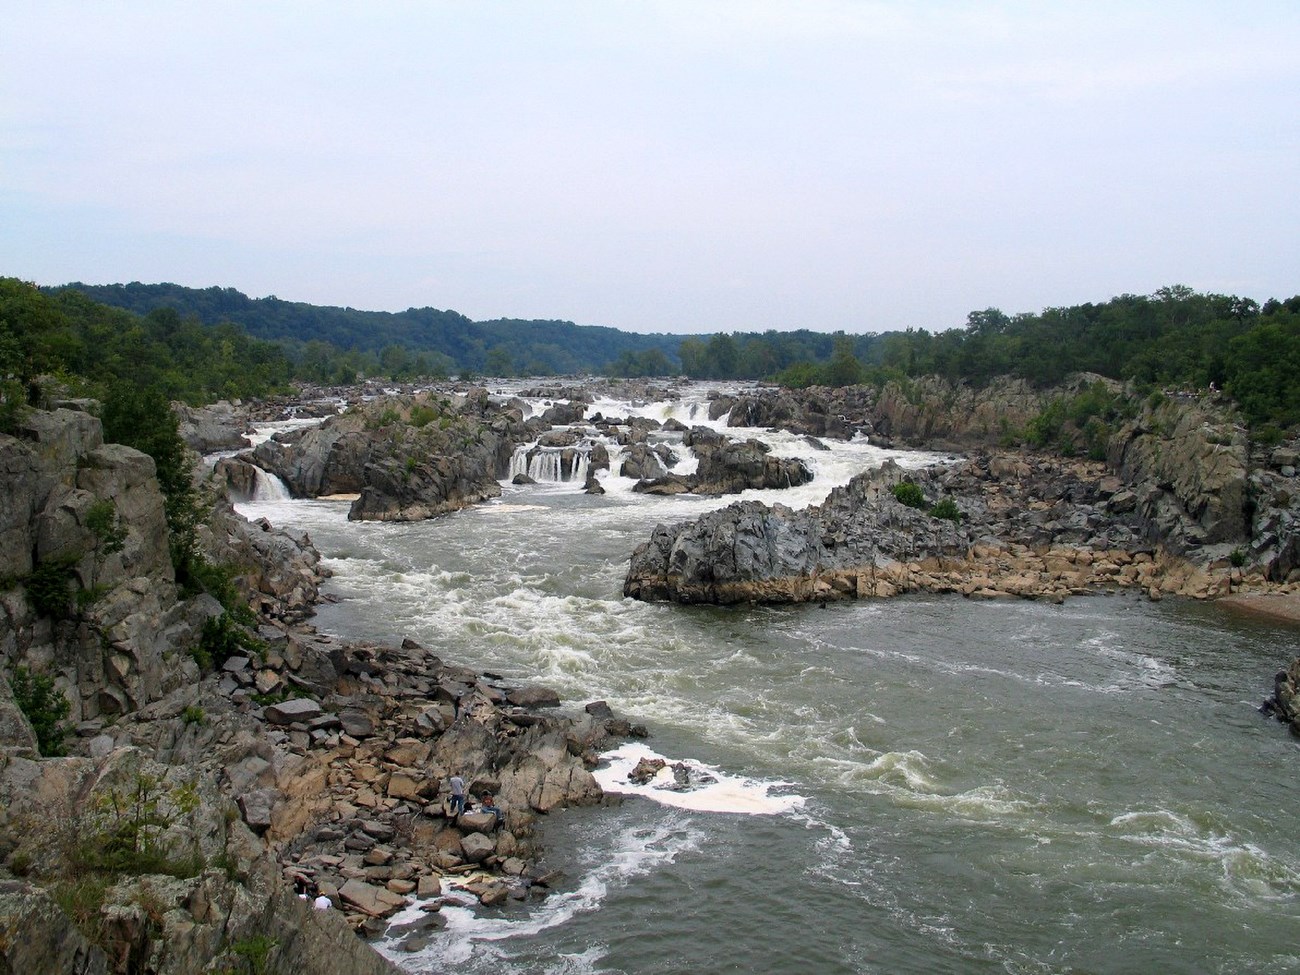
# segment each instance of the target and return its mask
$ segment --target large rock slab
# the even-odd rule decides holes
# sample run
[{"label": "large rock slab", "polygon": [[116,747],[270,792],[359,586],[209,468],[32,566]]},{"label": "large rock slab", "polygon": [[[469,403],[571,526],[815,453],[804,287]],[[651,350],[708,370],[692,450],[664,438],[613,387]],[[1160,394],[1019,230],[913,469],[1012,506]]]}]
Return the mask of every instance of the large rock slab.
[{"label": "large rock slab", "polygon": [[308,698],[295,698],[274,704],[267,705],[264,710],[264,714],[267,720],[275,724],[286,725],[296,723],[306,723],[321,717],[325,713],[320,704]]},{"label": "large rock slab", "polygon": [[384,917],[396,912],[409,903],[407,898],[381,887],[355,879],[349,879],[339,889],[340,899],[363,913],[376,917]]}]

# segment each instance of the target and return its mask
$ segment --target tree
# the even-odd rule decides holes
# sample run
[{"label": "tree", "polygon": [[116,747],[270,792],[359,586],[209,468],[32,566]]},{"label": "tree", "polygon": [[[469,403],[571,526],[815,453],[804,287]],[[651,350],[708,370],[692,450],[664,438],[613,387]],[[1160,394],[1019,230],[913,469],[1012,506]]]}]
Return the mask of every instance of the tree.
[{"label": "tree", "polygon": [[503,346],[498,345],[492,348],[487,352],[484,362],[484,373],[490,376],[501,377],[507,377],[514,374],[514,363],[513,358],[509,350]]}]

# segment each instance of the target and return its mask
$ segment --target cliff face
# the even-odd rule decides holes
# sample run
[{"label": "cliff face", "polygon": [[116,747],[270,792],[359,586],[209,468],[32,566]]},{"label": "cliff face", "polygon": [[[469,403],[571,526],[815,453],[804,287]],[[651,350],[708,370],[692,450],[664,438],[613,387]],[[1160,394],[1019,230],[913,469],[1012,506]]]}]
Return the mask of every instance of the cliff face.
[{"label": "cliff face", "polygon": [[341,494],[358,494],[348,517],[355,520],[418,520],[453,511],[500,494],[499,478],[507,473],[515,441],[525,435],[520,413],[493,405],[484,391],[476,391],[467,396],[443,397],[428,393],[379,399],[356,407],[315,427],[281,436],[258,446],[249,460],[282,478],[294,496],[311,497]]},{"label": "cliff face", "polygon": [[887,382],[879,391],[867,386],[815,387],[800,391],[775,389],[741,395],[727,401],[729,425],[772,427],[815,436],[847,439],[859,434],[930,448],[989,446],[1023,429],[1043,408],[1052,394],[1034,389],[1022,380],[1005,379],[981,388],[951,383],[938,377],[921,377],[913,380]]},{"label": "cliff face", "polygon": [[[196,540],[212,562],[238,568],[233,584],[259,618],[244,644],[204,675],[191,654],[205,623],[223,611],[211,596],[180,598],[169,561],[167,526],[151,459],[125,447],[103,444],[100,422],[84,412],[30,413],[17,437],[0,437],[0,466],[8,475],[0,512],[5,558],[0,629],[0,813],[0,971],[187,974],[244,969],[254,959],[266,975],[378,975],[397,971],[353,932],[374,933],[413,895],[430,896],[472,869],[475,880],[464,889],[487,905],[546,893],[546,875],[534,868],[537,817],[563,805],[598,802],[602,793],[589,770],[608,737],[634,730],[599,707],[578,719],[541,712],[559,698],[543,688],[516,687],[442,662],[420,648],[344,644],[320,635],[303,621],[318,598],[319,558],[306,535],[245,522],[210,484],[198,484],[208,506]],[[36,735],[10,691],[18,666],[44,676],[71,702],[71,757],[39,758]],[[483,812],[449,815],[442,802],[445,780],[454,770],[476,792],[492,790],[507,813],[502,822]],[[334,909],[315,912],[289,892],[293,880],[307,877],[331,900]]]},{"label": "cliff face", "polygon": [[1023,429],[1043,408],[1049,397],[1020,379],[1005,379],[978,389],[933,377],[922,377],[904,384],[891,381],[884,386],[872,410],[874,433],[908,443],[965,447],[991,445]]},{"label": "cliff face", "polygon": [[658,528],[632,558],[624,589],[629,596],[690,602],[791,601],[894,593],[918,589],[1058,598],[1073,591],[1100,591],[1120,584],[1203,597],[1226,591],[1231,567],[1250,584],[1284,583],[1300,572],[1300,492],[1294,491],[1298,455],[1290,446],[1252,458],[1246,432],[1236,423],[1231,404],[1216,397],[1157,396],[1139,404],[1112,383],[1110,396],[1127,396],[1132,417],[1108,437],[1106,465],[1053,457],[1039,452],[987,452],[989,442],[1026,428],[1057,397],[1067,400],[1096,383],[1086,375],[1059,389],[1036,392],[1016,380],[973,391],[935,379],[888,385],[874,400],[864,391],[776,391],[751,395],[732,406],[731,416],[748,420],[788,418],[792,430],[826,425],[815,419],[836,413],[848,429],[933,447],[940,444],[975,452],[963,460],[906,475],[923,488],[927,506],[949,497],[962,515],[957,527],[904,507],[880,491],[904,476],[890,466],[861,475],[818,507],[801,513],[764,505],[734,506],[690,523]]},{"label": "cliff face", "polygon": [[1107,451],[1109,464],[1134,492],[1152,535],[1173,551],[1183,552],[1206,545],[1245,541],[1250,528],[1247,513],[1249,462],[1248,441],[1245,430],[1234,422],[1223,404],[1184,396],[1145,403],[1140,414],[1111,436]]},{"label": "cliff face", "polygon": [[6,488],[0,513],[0,573],[9,584],[0,595],[0,650],[7,670],[19,664],[56,675],[57,684],[71,702],[74,722],[114,715],[140,707],[197,676],[197,669],[185,653],[208,611],[202,603],[177,601],[163,503],[151,458],[126,446],[103,443],[100,421],[87,413],[59,409],[53,413],[31,412],[23,422],[19,437],[0,436],[0,463],[5,471]]}]

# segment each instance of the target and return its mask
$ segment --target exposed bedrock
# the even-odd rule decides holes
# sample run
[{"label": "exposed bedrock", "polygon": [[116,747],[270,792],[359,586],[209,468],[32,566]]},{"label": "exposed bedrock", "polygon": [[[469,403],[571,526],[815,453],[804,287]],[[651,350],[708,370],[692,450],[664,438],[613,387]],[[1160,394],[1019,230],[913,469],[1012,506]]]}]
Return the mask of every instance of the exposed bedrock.
[{"label": "exposed bedrock", "polygon": [[442,395],[432,392],[376,399],[308,429],[281,434],[252,451],[251,461],[281,478],[294,496],[306,497],[357,494],[348,517],[355,520],[418,520],[450,512],[500,494],[499,478],[507,475],[515,443],[531,436],[517,407],[495,402],[481,389],[462,395]]},{"label": "exposed bedrock", "polygon": [[[785,602],[892,595],[912,591],[959,592],[970,595],[1064,598],[1071,594],[1137,586],[1156,596],[1168,591],[1208,597],[1230,586],[1230,575],[1163,557],[1163,549],[1149,537],[1146,507],[1099,463],[1005,454],[982,454],[961,462],[908,472],[891,462],[854,478],[847,486],[834,490],[823,504],[800,511],[753,502],[733,505],[692,522],[660,527],[632,555],[624,593],[640,599],[724,603],[747,601]],[[895,498],[893,487],[906,479],[920,488],[920,507],[908,507]],[[930,513],[941,501],[961,516],[959,522]]]}]

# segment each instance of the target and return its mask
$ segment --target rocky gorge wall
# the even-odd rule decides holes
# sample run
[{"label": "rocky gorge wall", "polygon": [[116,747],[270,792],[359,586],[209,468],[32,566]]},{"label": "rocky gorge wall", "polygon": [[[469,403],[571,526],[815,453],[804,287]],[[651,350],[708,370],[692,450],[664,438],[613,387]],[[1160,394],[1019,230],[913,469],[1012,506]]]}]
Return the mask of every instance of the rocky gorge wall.
[{"label": "rocky gorge wall", "polygon": [[[915,590],[1052,598],[1125,586],[1140,587],[1155,597],[1172,592],[1206,599],[1244,585],[1256,589],[1296,583],[1296,448],[1253,449],[1229,402],[1216,395],[1154,395],[1141,400],[1117,384],[1104,384],[1109,394],[1127,401],[1128,417],[1108,434],[1105,464],[994,445],[1025,429],[1057,399],[1067,401],[1100,380],[1085,375],[1056,390],[1035,391],[1019,381],[1000,382],[976,391],[935,378],[875,389],[760,390],[719,404],[734,423],[768,423],[797,431],[867,435],[875,440],[921,447],[960,447],[968,456],[912,474],[890,466],[860,475],[817,507],[800,512],[754,504],[736,505],[689,523],[659,527],[632,556],[624,591],[635,598],[690,602],[797,601],[888,595]],[[924,506],[908,508],[889,492],[904,479],[921,486]],[[956,521],[933,518],[925,511],[945,499],[955,505]]]},{"label": "rocky gorge wall", "polygon": [[[150,457],[103,441],[98,419],[79,410],[28,413],[16,436],[0,436],[0,462],[7,475],[0,516],[5,562],[0,629],[0,918],[0,971],[154,972],[172,975],[244,969],[254,962],[265,973],[377,974],[396,970],[353,933],[374,934],[413,896],[443,895],[486,904],[546,895],[555,878],[539,865],[538,820],[557,807],[603,801],[590,769],[609,736],[641,733],[596,704],[566,715],[554,693],[448,665],[419,648],[345,644],[317,634],[308,622],[323,574],[309,537],[236,516],[216,483],[199,474],[206,514],[195,536],[212,562],[232,567],[236,592],[258,617],[251,627],[233,622],[211,595],[185,596],[174,583],[163,504]],[[71,706],[69,757],[40,757],[36,734],[9,689],[19,666],[48,679]],[[447,776],[459,771],[475,792],[494,791],[506,815],[449,815],[444,805]],[[41,566],[55,566],[66,592],[56,611],[36,593]],[[332,911],[311,911],[289,891],[294,880],[309,880],[332,901]],[[436,910],[404,936],[415,944],[439,924]],[[205,623],[218,620],[241,641],[212,643]],[[222,655],[201,667],[199,650]]]}]

